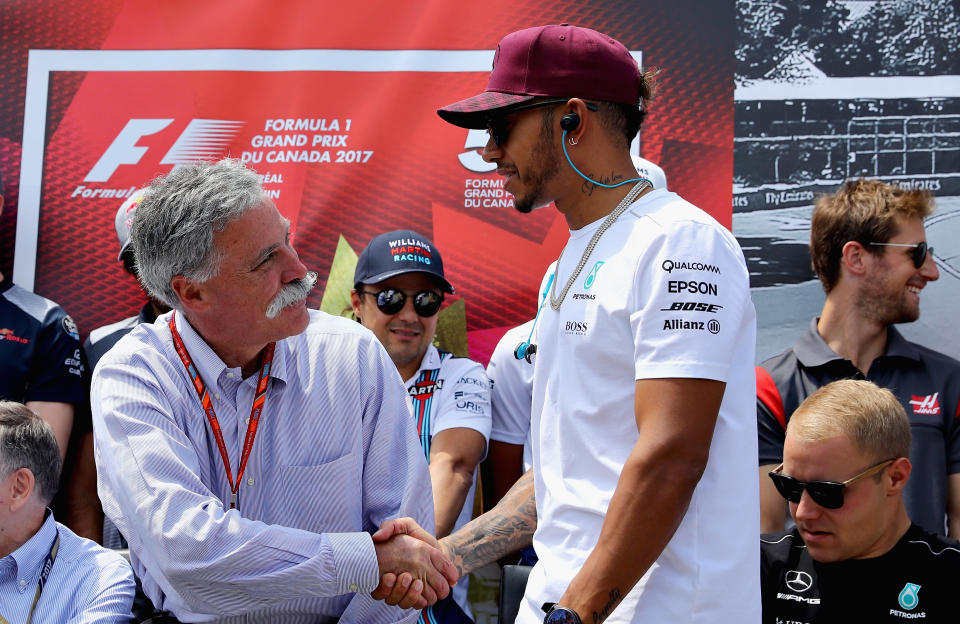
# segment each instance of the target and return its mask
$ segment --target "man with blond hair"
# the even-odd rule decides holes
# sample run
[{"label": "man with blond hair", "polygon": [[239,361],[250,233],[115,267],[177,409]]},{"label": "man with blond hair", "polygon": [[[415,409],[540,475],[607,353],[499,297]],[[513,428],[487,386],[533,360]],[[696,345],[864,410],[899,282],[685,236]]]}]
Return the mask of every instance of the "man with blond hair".
[{"label": "man with blond hair", "polygon": [[835,621],[894,622],[917,619],[927,622],[955,621],[954,584],[960,570],[960,543],[931,534],[911,522],[902,496],[912,468],[909,456],[911,435],[908,417],[893,393],[865,380],[841,380],[827,385],[813,394],[796,410],[786,429],[783,463],[769,473],[767,480],[787,502],[796,526],[788,531],[761,537],[761,572],[764,622],[831,622]]},{"label": "man with blond hair", "polygon": [[834,194],[822,197],[813,211],[809,253],[827,296],[821,315],[813,320],[807,332],[790,348],[756,367],[760,478],[761,530],[767,532],[783,530],[787,508],[765,475],[783,460],[784,434],[795,408],[817,389],[833,381],[846,378],[865,379],[892,390],[909,417],[913,437],[912,453],[916,475],[904,492],[905,505],[913,521],[930,532],[945,534],[945,516],[949,521],[949,535],[960,535],[960,404],[960,361],[906,340],[892,325],[918,320],[920,295],[926,285],[940,277],[931,248],[927,245],[923,219],[932,213],[932,199],[927,192],[906,190],[878,181],[861,179],[848,181]]}]

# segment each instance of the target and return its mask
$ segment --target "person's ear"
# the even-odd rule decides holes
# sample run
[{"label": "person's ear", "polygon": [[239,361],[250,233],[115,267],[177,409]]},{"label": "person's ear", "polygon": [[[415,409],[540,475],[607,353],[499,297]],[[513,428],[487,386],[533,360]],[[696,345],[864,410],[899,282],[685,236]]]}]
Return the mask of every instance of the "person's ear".
[{"label": "person's ear", "polygon": [[202,310],[208,307],[208,301],[204,284],[195,281],[182,275],[176,275],[171,280],[171,286],[176,294],[182,306],[187,310]]},{"label": "person's ear", "polygon": [[892,496],[901,494],[909,478],[912,469],[912,465],[909,459],[905,457],[899,457],[887,469],[885,472],[887,495]]},{"label": "person's ear", "polygon": [[842,247],[841,266],[846,272],[859,276],[866,274],[869,262],[869,253],[862,244],[856,241],[849,241]]},{"label": "person's ear", "polygon": [[9,499],[10,511],[15,512],[20,509],[29,502],[34,492],[35,486],[35,477],[30,469],[22,467],[14,471],[10,486]]}]

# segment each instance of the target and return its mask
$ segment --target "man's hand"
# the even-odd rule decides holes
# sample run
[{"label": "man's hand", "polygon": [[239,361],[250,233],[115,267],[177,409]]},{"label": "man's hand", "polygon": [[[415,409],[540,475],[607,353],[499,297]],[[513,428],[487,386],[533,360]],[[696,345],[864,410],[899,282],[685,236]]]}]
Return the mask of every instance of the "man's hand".
[{"label": "man's hand", "polygon": [[373,536],[381,574],[381,584],[371,594],[372,598],[405,608],[424,608],[447,596],[451,586],[455,585],[458,578],[457,571],[449,560],[440,550],[436,539],[410,518],[386,521]]}]

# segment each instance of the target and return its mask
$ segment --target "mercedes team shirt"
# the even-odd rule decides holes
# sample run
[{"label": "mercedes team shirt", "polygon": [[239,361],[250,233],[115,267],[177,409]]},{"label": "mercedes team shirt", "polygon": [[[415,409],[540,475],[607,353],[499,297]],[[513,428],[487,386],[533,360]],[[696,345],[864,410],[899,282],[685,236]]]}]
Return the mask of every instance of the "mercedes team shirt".
[{"label": "mercedes team shirt", "polygon": [[931,533],[944,534],[947,500],[947,475],[960,472],[960,362],[942,354],[907,340],[892,326],[888,328],[887,352],[875,359],[865,377],[849,360],[832,351],[817,331],[818,319],[814,319],[805,334],[790,348],[757,367],[757,407],[759,450],[759,465],[779,464],[782,460],[785,430],[790,417],[804,399],[821,387],[839,379],[866,379],[893,392],[904,408],[911,423],[912,440],[910,457],[914,470],[903,494],[910,519]]}]

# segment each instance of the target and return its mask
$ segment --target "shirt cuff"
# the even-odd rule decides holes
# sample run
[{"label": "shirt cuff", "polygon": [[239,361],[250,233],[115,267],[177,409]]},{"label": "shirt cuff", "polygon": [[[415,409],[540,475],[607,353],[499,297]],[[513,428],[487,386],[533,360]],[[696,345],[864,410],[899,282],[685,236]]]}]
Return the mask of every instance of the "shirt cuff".
[{"label": "shirt cuff", "polygon": [[327,533],[335,565],[338,594],[343,594],[361,592],[367,593],[373,591],[379,584],[380,578],[378,560],[371,536],[365,532],[355,533]]}]

